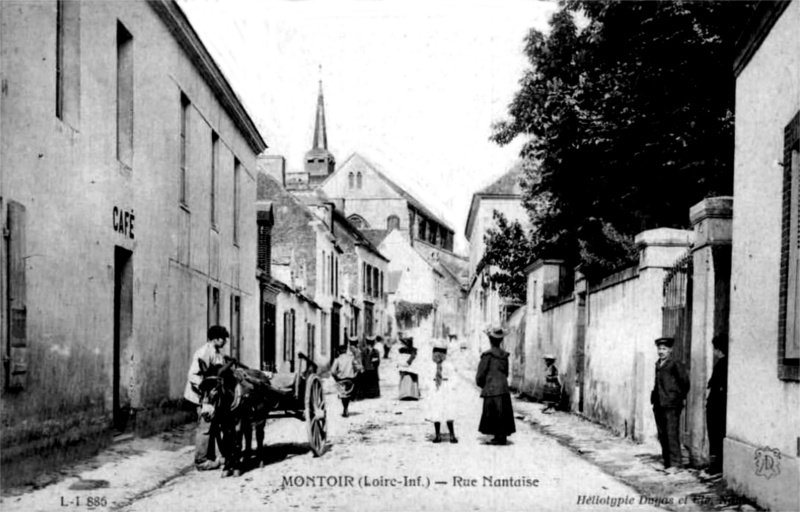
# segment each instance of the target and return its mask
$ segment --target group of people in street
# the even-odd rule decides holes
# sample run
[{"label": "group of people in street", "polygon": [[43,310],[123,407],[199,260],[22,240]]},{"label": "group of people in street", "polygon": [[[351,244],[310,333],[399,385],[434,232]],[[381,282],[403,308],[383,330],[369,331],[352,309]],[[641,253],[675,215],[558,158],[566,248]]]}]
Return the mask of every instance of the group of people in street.
[{"label": "group of people in street", "polygon": [[380,352],[375,348],[375,344],[379,337],[371,336],[365,337],[365,349],[359,348],[359,336],[349,336],[349,345],[342,345],[338,347],[338,354],[330,369],[330,373],[336,384],[339,397],[343,406],[342,416],[346,418],[349,414],[349,403],[354,400],[376,398],[380,398],[380,382],[379,369],[381,358]]},{"label": "group of people in street", "polygon": [[[684,364],[673,354],[674,338],[663,337],[655,340],[658,357],[651,399],[665,469],[671,473],[683,468],[680,428],[681,416],[690,387],[689,377]],[[516,429],[508,380],[509,372],[509,353],[501,347],[506,331],[498,326],[486,330],[491,347],[481,354],[475,378],[483,402],[482,413],[478,429],[483,434],[493,436],[489,444],[504,445]],[[220,468],[222,460],[217,456],[215,445],[219,445],[220,434],[213,421],[205,419],[200,411],[203,369],[213,365],[222,365],[227,361],[222,351],[229,337],[226,327],[215,325],[207,330],[207,342],[194,353],[183,397],[197,409],[198,425],[195,438],[195,465],[200,470]],[[359,337],[351,336],[348,344],[338,347],[338,355],[330,369],[343,406],[342,417],[349,417],[349,404],[354,400],[381,397],[379,368],[382,357],[375,345],[379,337],[366,336],[364,349],[359,348]],[[447,426],[450,444],[459,442],[455,434],[456,404],[453,395],[456,375],[454,367],[448,359],[448,342],[435,338],[431,344],[431,369],[432,380],[425,406],[425,419],[434,425],[433,443],[442,443],[442,422]],[[706,416],[710,460],[709,473],[722,472],[722,442],[725,436],[725,422],[727,375],[727,336],[721,335],[712,339],[716,363],[707,386]],[[417,360],[418,351],[413,338],[400,334],[399,339],[398,384],[398,400],[420,400],[420,370],[423,364]],[[550,413],[559,406],[561,398],[561,384],[555,356],[545,355],[544,413]],[[384,350],[384,358],[389,354]]]}]

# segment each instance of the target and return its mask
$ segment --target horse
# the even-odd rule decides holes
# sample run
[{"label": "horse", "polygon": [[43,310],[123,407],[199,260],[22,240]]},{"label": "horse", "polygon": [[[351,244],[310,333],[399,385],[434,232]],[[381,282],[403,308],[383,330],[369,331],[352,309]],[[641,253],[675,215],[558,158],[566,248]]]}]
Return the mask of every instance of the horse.
[{"label": "horse", "polygon": [[[255,428],[256,438],[256,457],[260,467],[264,466],[263,452],[264,430],[266,418],[274,404],[268,392],[269,380],[259,371],[250,369],[228,357],[225,364],[205,366],[201,360],[201,372],[203,379],[199,387],[201,394],[201,415],[208,421],[216,421],[222,437],[220,449],[225,459],[222,477],[241,476],[244,461],[252,458],[252,429]],[[242,451],[242,441],[245,441],[245,447]]]}]

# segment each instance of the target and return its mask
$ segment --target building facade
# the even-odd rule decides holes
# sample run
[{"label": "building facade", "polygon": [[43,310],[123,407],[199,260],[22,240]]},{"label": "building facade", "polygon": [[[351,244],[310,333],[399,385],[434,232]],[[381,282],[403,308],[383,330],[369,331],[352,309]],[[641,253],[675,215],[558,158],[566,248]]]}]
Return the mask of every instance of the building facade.
[{"label": "building facade", "polygon": [[465,229],[465,235],[470,244],[468,267],[468,281],[466,323],[465,328],[468,345],[479,352],[488,347],[488,341],[483,333],[491,324],[499,324],[508,320],[510,316],[521,305],[500,295],[496,285],[491,282],[491,275],[500,270],[484,263],[484,256],[486,247],[484,238],[489,229],[496,227],[494,213],[498,212],[504,215],[510,222],[519,221],[523,227],[529,226],[528,215],[522,204],[522,192],[519,180],[523,172],[522,164],[518,164],[488,186],[473,194]]},{"label": "building facade", "polygon": [[382,230],[386,232],[397,229],[404,233],[412,244],[419,240],[446,251],[453,251],[454,232],[447,223],[434,214],[418,200],[393,181],[373,163],[355,152],[320,185],[320,189],[331,199],[342,201],[345,215],[358,228],[364,230]]},{"label": "building facade", "polygon": [[7,362],[3,367],[3,481],[24,475],[12,469],[16,461],[35,471],[30,458],[58,445],[61,458],[69,447],[100,447],[116,433],[149,433],[186,419],[181,404],[191,354],[205,342],[208,325],[221,323],[231,330],[230,352],[248,364],[257,363],[258,318],[255,223],[254,202],[256,157],[266,146],[257,129],[177,4],[171,0],[87,3],[68,0],[0,3],[2,90],[0,101],[0,212],[7,235],[0,240],[0,326],[0,347]]},{"label": "building facade", "polygon": [[267,174],[259,170],[257,196],[259,204],[270,202],[274,213],[274,224],[271,235],[271,279],[277,288],[274,341],[261,362],[262,368],[272,371],[286,372],[295,371],[299,364],[298,353],[303,351],[321,365],[329,364],[343,335],[342,298],[344,284],[342,280],[342,249],[329,225],[311,208]]},{"label": "building facade", "polygon": [[800,249],[798,222],[800,212],[800,73],[800,1],[787,2],[761,2],[741,39],[736,64],[736,121],[733,230],[727,430],[724,446],[724,477],[730,485],[774,510],[800,510],[800,477],[798,462],[800,455],[800,293]]}]

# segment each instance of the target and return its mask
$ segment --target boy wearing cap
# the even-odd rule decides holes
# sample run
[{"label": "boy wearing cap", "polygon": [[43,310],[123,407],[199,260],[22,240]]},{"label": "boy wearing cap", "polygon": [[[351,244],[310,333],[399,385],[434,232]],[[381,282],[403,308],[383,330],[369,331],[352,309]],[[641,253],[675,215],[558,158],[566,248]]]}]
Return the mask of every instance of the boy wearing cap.
[{"label": "boy wearing cap", "polygon": [[655,382],[651,397],[665,469],[673,468],[682,469],[682,460],[680,436],[680,419],[684,400],[689,390],[689,379],[684,365],[672,356],[673,338],[659,338],[655,340],[659,358],[656,363]]},{"label": "boy wearing cap", "polygon": [[515,424],[511,399],[507,380],[509,372],[509,353],[499,347],[507,331],[499,327],[495,327],[486,331],[491,345],[490,349],[482,353],[476,376],[476,384],[482,389],[483,409],[479,427],[481,433],[495,436],[489,443],[496,445],[505,445],[507,441],[507,436],[515,432]]},{"label": "boy wearing cap", "polygon": [[225,361],[221,351],[229,336],[227,328],[217,325],[209,327],[207,334],[208,341],[199,349],[194,354],[191,362],[184,394],[184,398],[197,407],[198,424],[195,437],[195,464],[198,470],[216,469],[221,465],[221,461],[215,459],[215,443],[220,446],[219,429],[216,420],[207,421],[203,419],[200,408],[201,396],[199,387],[204,378],[204,370],[212,365],[223,365]]}]

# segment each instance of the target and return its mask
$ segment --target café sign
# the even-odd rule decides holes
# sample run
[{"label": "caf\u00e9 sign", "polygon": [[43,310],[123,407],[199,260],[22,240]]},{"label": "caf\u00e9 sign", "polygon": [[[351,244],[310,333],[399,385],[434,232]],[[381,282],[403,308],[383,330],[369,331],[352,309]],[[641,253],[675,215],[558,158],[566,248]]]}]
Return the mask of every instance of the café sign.
[{"label": "caf\u00e9 sign", "polygon": [[134,239],[134,219],[135,219],[133,210],[124,210],[114,205],[113,210],[113,229],[117,232],[131,239]]}]

